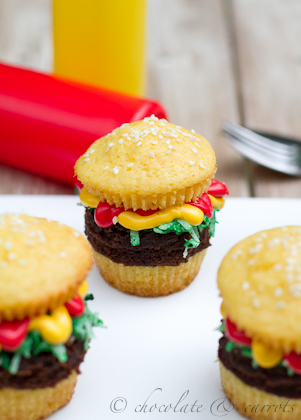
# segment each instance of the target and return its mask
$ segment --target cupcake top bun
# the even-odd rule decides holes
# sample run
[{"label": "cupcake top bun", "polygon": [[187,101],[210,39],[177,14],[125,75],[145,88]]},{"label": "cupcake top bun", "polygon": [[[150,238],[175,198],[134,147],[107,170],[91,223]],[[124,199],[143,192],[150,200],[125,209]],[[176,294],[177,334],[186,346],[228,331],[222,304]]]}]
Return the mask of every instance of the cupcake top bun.
[{"label": "cupcake top bun", "polygon": [[43,314],[56,308],[75,296],[78,289],[85,279],[92,264],[92,257],[88,243],[80,233],[71,228],[56,222],[24,215],[7,214],[0,216],[0,321],[17,319],[21,320],[25,318]]},{"label": "cupcake top bun", "polygon": [[235,323],[239,329],[244,331],[246,335],[253,339],[258,339],[275,348],[280,348],[287,353],[294,350],[301,354],[301,227],[289,226],[264,231],[251,236],[243,240],[233,247],[223,260],[218,273],[218,284],[223,300],[223,315]]},{"label": "cupcake top bun", "polygon": [[135,210],[139,208],[144,210],[162,208],[197,200],[209,187],[216,171],[216,159],[215,154],[209,142],[197,133],[172,124],[163,119],[152,116],[139,121],[128,124],[124,124],[106,136],[101,138],[93,143],[84,155],[79,158],[75,166],[75,172],[78,178],[89,192],[112,205]]}]

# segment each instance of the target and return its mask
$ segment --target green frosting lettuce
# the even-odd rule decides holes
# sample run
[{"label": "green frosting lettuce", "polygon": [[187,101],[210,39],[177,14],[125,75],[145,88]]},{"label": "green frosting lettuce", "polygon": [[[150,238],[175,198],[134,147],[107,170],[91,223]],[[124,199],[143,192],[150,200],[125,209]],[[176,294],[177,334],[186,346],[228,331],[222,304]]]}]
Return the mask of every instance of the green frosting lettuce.
[{"label": "green frosting lettuce", "polygon": [[140,240],[139,231],[130,230],[130,241],[132,246],[136,246],[140,245]]},{"label": "green frosting lettuce", "polygon": [[[34,331],[29,332],[21,347],[14,352],[0,351],[0,368],[1,366],[10,373],[14,375],[18,372],[22,357],[29,359],[30,358],[44,352],[50,352],[62,363],[66,362],[68,358],[65,344],[55,345],[50,344],[43,340],[38,331],[34,330]],[[104,327],[103,322],[99,319],[97,314],[92,313],[88,307],[86,301],[93,299],[93,295],[87,295],[85,299],[86,308],[85,313],[81,316],[76,318],[72,318],[73,328],[72,334],[78,339],[84,342],[84,347],[87,351],[90,339],[94,337],[92,327]]]},{"label": "green frosting lettuce", "polygon": [[193,226],[187,222],[182,219],[176,219],[169,223],[163,224],[153,229],[154,233],[164,234],[172,232],[176,233],[178,235],[184,232],[190,233],[191,237],[189,240],[185,239],[183,257],[186,258],[188,254],[188,249],[195,248],[200,245],[200,237],[199,232],[202,232],[205,228],[209,226],[209,231],[210,237],[213,237],[215,233],[215,224],[219,222],[216,221],[216,209],[213,210],[213,215],[211,219],[205,216],[203,222],[198,226]]}]

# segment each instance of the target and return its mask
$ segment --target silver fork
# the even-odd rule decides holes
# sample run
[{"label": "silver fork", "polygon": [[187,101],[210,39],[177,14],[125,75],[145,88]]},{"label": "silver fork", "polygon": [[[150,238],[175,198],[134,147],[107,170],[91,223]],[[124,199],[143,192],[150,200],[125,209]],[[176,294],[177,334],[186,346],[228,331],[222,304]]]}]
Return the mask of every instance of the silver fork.
[{"label": "silver fork", "polygon": [[301,176],[301,142],[293,139],[279,136],[272,134],[257,132],[252,131],[242,126],[227,121],[222,124],[223,133],[228,143],[244,156],[253,161],[261,165],[280,172],[295,176]]}]

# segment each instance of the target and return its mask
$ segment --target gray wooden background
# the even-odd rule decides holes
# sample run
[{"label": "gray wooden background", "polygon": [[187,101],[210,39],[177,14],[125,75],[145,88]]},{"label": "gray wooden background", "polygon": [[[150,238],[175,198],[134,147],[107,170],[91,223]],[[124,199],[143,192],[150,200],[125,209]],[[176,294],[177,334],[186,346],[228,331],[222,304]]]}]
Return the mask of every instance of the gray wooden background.
[{"label": "gray wooden background", "polygon": [[[221,123],[226,119],[258,129],[301,138],[301,0],[148,0],[147,93],[149,97],[159,100],[165,105],[171,121],[188,128],[193,128],[211,142],[216,152],[218,161],[218,178],[228,184],[232,196],[285,197],[301,197],[301,180],[277,173],[246,161],[226,144],[220,135]],[[50,0],[0,0],[0,61],[48,72],[52,72],[52,21]],[[74,189],[0,165],[0,193],[72,194]]]}]

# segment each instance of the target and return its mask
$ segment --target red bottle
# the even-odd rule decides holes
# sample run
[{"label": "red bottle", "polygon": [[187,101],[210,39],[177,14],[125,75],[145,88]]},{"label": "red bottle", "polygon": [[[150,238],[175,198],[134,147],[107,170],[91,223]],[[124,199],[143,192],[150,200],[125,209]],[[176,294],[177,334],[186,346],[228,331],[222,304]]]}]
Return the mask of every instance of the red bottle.
[{"label": "red bottle", "polygon": [[80,84],[31,71],[0,64],[0,162],[46,177],[70,184],[74,184],[73,167],[75,162],[85,151],[92,142],[108,133],[125,122],[130,122],[142,119],[153,114],[160,118],[167,118],[163,107],[155,101],[130,96],[90,86]]}]

